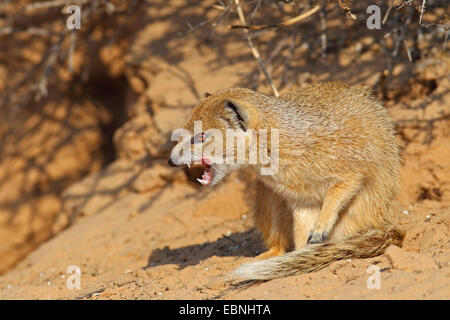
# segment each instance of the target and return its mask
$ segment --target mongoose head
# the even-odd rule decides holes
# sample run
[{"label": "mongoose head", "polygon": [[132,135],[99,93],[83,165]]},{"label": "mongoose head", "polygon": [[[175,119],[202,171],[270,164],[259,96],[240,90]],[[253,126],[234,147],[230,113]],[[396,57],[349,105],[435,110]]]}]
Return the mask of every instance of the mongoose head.
[{"label": "mongoose head", "polygon": [[168,162],[172,166],[189,166],[193,163],[202,164],[204,168],[202,178],[197,180],[203,185],[213,185],[219,182],[230,172],[237,169],[248,162],[245,154],[254,140],[253,135],[249,133],[257,119],[257,113],[254,107],[244,97],[256,93],[248,89],[233,88],[207,96],[194,108],[190,117],[183,128],[172,134],[172,140],[177,140],[178,142],[173,149]]}]

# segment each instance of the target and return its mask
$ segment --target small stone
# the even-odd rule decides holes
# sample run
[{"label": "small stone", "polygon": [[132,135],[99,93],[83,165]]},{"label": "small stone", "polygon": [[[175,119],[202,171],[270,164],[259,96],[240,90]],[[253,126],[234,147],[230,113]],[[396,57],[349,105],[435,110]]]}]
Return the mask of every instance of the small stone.
[{"label": "small stone", "polygon": [[136,211],[132,211],[131,213],[130,211],[129,218],[131,219],[135,218],[138,214],[138,212]]},{"label": "small stone", "polygon": [[207,281],[206,288],[207,288],[211,290],[218,290],[222,287],[224,282],[223,280],[219,278],[214,276],[215,277],[210,277],[208,283]]},{"label": "small stone", "polygon": [[129,79],[129,83],[131,87],[134,91],[138,93],[142,93],[145,91],[146,87],[146,86],[143,80],[137,76],[131,76]]}]

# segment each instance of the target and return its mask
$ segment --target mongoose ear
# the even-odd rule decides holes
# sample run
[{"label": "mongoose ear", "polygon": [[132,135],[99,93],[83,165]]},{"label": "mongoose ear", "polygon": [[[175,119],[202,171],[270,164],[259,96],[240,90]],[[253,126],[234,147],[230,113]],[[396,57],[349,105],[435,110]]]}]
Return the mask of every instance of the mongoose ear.
[{"label": "mongoose ear", "polygon": [[211,93],[207,92],[205,92],[204,97],[204,98],[208,98],[207,97],[211,96]]},{"label": "mongoose ear", "polygon": [[249,128],[250,119],[249,114],[245,108],[241,104],[236,101],[232,99],[226,99],[224,102],[224,117],[230,124],[234,128],[239,128],[245,131]]}]

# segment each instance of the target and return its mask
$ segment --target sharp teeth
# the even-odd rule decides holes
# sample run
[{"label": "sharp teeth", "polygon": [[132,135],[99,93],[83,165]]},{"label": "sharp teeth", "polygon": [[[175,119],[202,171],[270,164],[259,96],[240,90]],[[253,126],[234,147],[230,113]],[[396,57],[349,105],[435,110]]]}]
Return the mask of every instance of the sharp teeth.
[{"label": "sharp teeth", "polygon": [[197,178],[198,182],[199,182],[203,185],[207,184],[209,182],[206,180]]}]

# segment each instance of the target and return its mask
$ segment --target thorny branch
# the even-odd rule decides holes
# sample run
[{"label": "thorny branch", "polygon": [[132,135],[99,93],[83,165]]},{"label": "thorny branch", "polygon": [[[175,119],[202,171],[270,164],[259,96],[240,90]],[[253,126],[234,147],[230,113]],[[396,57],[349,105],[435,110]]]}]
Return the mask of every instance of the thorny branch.
[{"label": "thorny branch", "polygon": [[[254,45],[252,40],[249,34],[247,29],[244,29],[247,38],[248,44],[251,49],[252,53],[254,57],[258,62],[262,71],[266,78],[269,83],[270,87],[272,88],[273,92],[276,97],[279,97],[279,93],[266,69],[266,68],[262,60],[258,51]],[[237,10],[239,17],[243,25],[246,25],[246,22],[239,0],[234,0]]]},{"label": "thorny branch", "polygon": [[[366,8],[373,3],[368,1],[332,0],[303,0],[281,1],[245,0],[219,0],[211,7],[219,12],[215,17],[187,23],[187,30],[176,30],[181,37],[210,26],[208,41],[221,32],[231,34],[238,29],[242,29],[245,39],[260,72],[265,78],[275,96],[279,95],[278,89],[305,78],[301,73],[304,69],[298,64],[300,55],[304,58],[311,59],[322,56],[324,63],[331,60],[336,51],[365,37],[371,38],[382,47],[382,54],[389,59],[387,67],[381,72],[379,87],[383,93],[394,77],[393,71],[397,64],[411,62],[425,55],[421,50],[428,50],[437,43],[442,50],[446,50],[450,25],[448,18],[439,13],[448,6],[447,1],[405,0],[389,0],[382,4],[382,32],[370,31],[366,28]],[[51,0],[53,1],[27,2],[20,14],[12,15],[2,14],[2,8],[12,1],[3,1],[0,5],[0,40],[24,35],[32,38],[39,37],[48,46],[39,62],[30,68],[26,76],[7,87],[0,98],[0,106],[9,106],[19,108],[33,97],[38,100],[44,98],[48,94],[49,84],[57,78],[55,70],[63,65],[71,73],[76,73],[75,54],[90,45],[89,34],[95,26],[101,25],[117,16],[131,14],[142,1],[151,6],[151,1],[145,0],[122,1],[108,0]],[[65,27],[59,28],[49,24],[34,24],[29,17],[43,17],[53,10],[61,21],[59,9],[72,4],[82,5],[83,30],[79,32],[68,31]],[[89,73],[90,62],[87,58],[83,63],[80,79],[85,79]],[[342,19],[341,25],[329,22],[337,17]],[[424,35],[429,35],[429,44],[423,45]],[[240,24],[229,23],[237,18]],[[389,31],[383,39],[382,33]],[[184,11],[180,11],[180,16],[184,15]],[[115,35],[110,41],[116,40]]]},{"label": "thorny branch", "polygon": [[[237,14],[240,24],[230,24],[229,29],[242,29],[253,56],[258,63],[259,69],[266,79],[275,95],[279,93],[274,82],[279,81],[282,87],[294,79],[287,81],[288,70],[292,68],[299,46],[298,40],[311,53],[316,47],[320,56],[325,59],[329,51],[330,55],[337,46],[335,41],[349,41],[336,39],[336,35],[332,35],[328,27],[328,19],[338,14],[347,16],[347,23],[340,28],[344,40],[350,32],[360,34],[364,34],[367,5],[373,4],[368,1],[332,0],[295,1],[275,2],[232,0],[226,5],[221,1],[212,7],[221,11],[219,17],[203,21],[194,26],[191,25],[185,34],[199,29],[210,23],[213,27],[213,33],[226,16]],[[419,37],[424,31],[437,33],[444,28],[443,47],[445,51],[449,31],[448,24],[437,23],[439,19],[434,13],[435,23],[423,22],[424,15],[430,17],[434,10],[445,7],[445,1],[439,1],[429,4],[424,0],[390,0],[381,8],[385,13],[382,19],[382,30],[391,29],[385,36],[393,39],[391,48],[388,42],[383,39],[375,39],[381,34],[374,31],[366,33],[370,37],[374,37],[376,42],[384,46],[383,50],[391,56],[387,67],[381,74],[379,83],[383,93],[393,77],[393,71],[396,64],[403,63],[403,55],[400,54],[403,46],[407,61],[412,62],[422,55],[418,45]],[[293,10],[281,10],[281,14],[272,13],[277,6],[281,8],[289,6],[298,12],[293,14]],[[242,8],[247,5],[252,6],[247,17]],[[266,43],[265,53],[261,51],[260,43]],[[279,21],[274,23],[256,23],[256,21],[271,21]],[[261,58],[261,52],[269,58],[263,62]],[[307,19],[316,15],[317,19]],[[269,39],[260,42],[260,38]],[[229,5],[234,1],[234,6]],[[285,42],[290,38],[290,43]],[[375,83],[374,88],[379,87]]]}]

